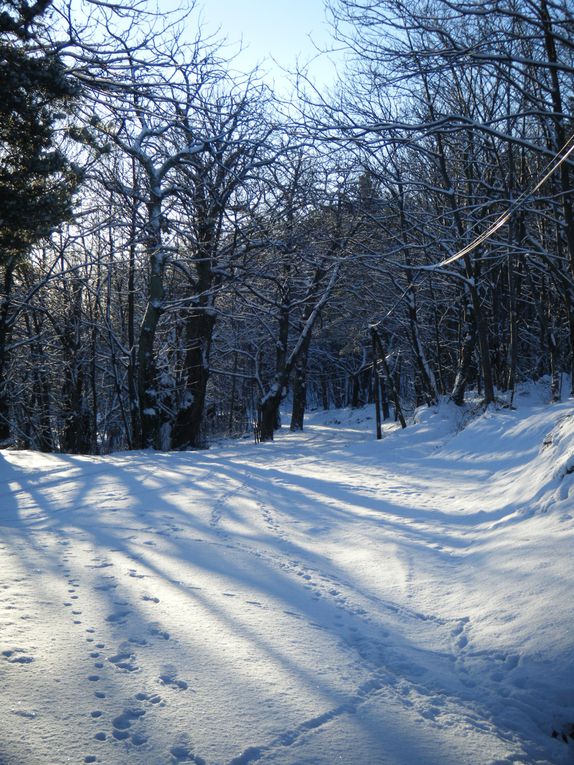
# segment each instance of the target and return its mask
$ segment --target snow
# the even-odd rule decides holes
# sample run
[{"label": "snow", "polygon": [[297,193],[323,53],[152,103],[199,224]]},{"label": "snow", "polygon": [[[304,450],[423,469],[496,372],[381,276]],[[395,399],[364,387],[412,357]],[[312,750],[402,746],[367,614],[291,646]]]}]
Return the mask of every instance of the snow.
[{"label": "snow", "polygon": [[386,423],[382,442],[374,439],[374,413],[369,409],[313,413],[304,433],[281,432],[275,443],[226,442],[206,451],[168,454],[143,452],[91,457],[4,451],[0,453],[0,678],[3,694],[0,757],[1,765],[47,765],[92,762],[114,765],[167,765],[174,763],[299,765],[512,765],[571,763],[573,742],[561,740],[574,721],[573,583],[574,401],[547,406],[534,386],[516,399],[517,409],[490,409],[478,417],[443,400],[437,408],[419,410],[406,431]]}]

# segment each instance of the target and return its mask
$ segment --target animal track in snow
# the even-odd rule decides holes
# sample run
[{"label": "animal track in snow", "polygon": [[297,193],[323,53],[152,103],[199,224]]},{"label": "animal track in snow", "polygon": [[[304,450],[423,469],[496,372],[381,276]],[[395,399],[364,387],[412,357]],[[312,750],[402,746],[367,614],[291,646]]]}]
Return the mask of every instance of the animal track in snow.
[{"label": "animal track in snow", "polygon": [[124,624],[131,611],[128,609],[122,609],[114,612],[110,614],[106,617],[105,621],[112,624]]},{"label": "animal track in snow", "polygon": [[15,715],[26,719],[35,720],[38,716],[37,710],[11,709],[11,713]]},{"label": "animal track in snow", "polygon": [[173,687],[182,690],[187,690],[189,686],[187,682],[177,678],[178,670],[172,665],[166,665],[162,668],[162,672],[159,678],[159,682],[164,685]]},{"label": "animal track in snow", "polygon": [[163,707],[162,697],[158,694],[150,694],[143,692],[139,692],[135,694],[135,699],[139,701],[145,701],[153,705],[161,704]]},{"label": "animal track in snow", "polygon": [[206,765],[205,760],[202,758],[194,754],[191,745],[188,743],[186,735],[182,735],[179,742],[170,748],[171,760],[176,763],[187,762],[195,763],[195,765]]},{"label": "animal track in snow", "polygon": [[148,641],[144,638],[133,636],[128,637],[128,642],[135,645],[144,646],[148,644]]},{"label": "animal track in snow", "polygon": [[106,582],[102,582],[95,585],[93,589],[97,591],[104,592],[117,588],[118,584],[114,581],[108,581]]},{"label": "animal track in snow", "polygon": [[7,649],[2,652],[2,656],[6,659],[8,663],[13,664],[29,664],[35,661],[34,656],[27,654],[26,650],[21,648],[15,647],[17,648]]},{"label": "animal track in snow", "polygon": [[123,710],[123,712],[112,720],[112,724],[115,729],[122,730],[127,730],[132,726],[133,722],[139,719],[145,715],[145,710],[138,707],[128,707]]},{"label": "animal track in snow", "polygon": [[165,640],[170,640],[170,633],[162,629],[159,623],[152,623],[149,628],[148,631],[151,635],[160,637]]},{"label": "animal track in snow", "polygon": [[114,665],[117,670],[125,672],[133,672],[139,669],[138,665],[134,663],[135,655],[130,649],[130,644],[124,643],[119,647],[119,651],[115,655],[108,657],[108,661]]},{"label": "animal track in snow", "polygon": [[98,558],[94,558],[92,564],[88,564],[85,568],[97,569],[101,569],[111,567],[115,564],[108,561],[102,560]]}]

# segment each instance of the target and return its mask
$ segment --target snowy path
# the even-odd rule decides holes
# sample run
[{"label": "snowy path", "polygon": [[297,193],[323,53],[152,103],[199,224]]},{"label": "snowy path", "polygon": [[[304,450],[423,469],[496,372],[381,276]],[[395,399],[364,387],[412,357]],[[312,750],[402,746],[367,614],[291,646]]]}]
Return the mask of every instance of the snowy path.
[{"label": "snowy path", "polygon": [[573,475],[555,477],[552,471],[568,455],[571,403],[552,408],[532,405],[518,412],[490,413],[453,438],[453,411],[446,406],[417,426],[374,444],[366,415],[342,414],[343,424],[319,414],[304,435],[282,434],[275,444],[228,443],[205,452],[178,454],[134,453],[104,459],[3,451],[0,457],[0,685],[3,697],[0,734],[0,765],[48,765],[93,762],[115,765],[169,765],[176,763],[295,765],[426,765],[539,764],[572,761],[571,745],[550,736],[574,722],[573,611],[572,607]]}]

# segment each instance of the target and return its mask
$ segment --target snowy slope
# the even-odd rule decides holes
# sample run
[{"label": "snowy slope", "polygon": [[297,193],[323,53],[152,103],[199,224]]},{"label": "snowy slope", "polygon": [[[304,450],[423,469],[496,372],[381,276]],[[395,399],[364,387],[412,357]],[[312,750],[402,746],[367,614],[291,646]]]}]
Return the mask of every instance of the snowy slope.
[{"label": "snowy slope", "polygon": [[518,400],[518,409],[491,410],[463,426],[461,411],[447,403],[418,413],[417,423],[403,432],[388,424],[382,442],[374,442],[371,410],[315,413],[304,434],[281,433],[275,444],[227,443],[202,453],[132,453],[103,458],[0,452],[0,764],[17,765],[96,762],[111,765],[169,765],[176,763],[295,765],[461,765],[571,763],[573,743],[560,738],[574,721],[573,564],[574,520],[574,402],[548,406],[532,391]]}]

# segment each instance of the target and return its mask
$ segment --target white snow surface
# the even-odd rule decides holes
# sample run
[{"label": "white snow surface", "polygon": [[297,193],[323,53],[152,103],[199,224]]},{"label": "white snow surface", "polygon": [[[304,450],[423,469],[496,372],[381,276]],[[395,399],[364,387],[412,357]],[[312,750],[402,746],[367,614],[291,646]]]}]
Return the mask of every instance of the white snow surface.
[{"label": "white snow surface", "polygon": [[95,762],[110,765],[234,764],[289,765],[537,765],[572,762],[574,710],[573,560],[574,524],[574,400],[549,406],[533,386],[517,399],[517,409],[494,409],[472,419],[447,401],[417,413],[416,422],[403,431],[387,423],[382,442],[375,441],[372,409],[312,413],[303,434],[282,431],[274,443],[225,442],[205,451],[181,453],[140,452],[91,457],[4,451],[0,453],[0,757],[1,765],[48,765]]}]

